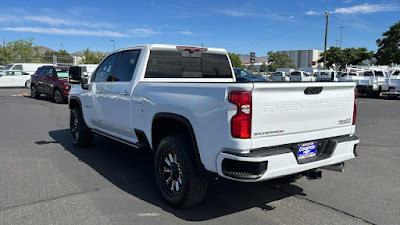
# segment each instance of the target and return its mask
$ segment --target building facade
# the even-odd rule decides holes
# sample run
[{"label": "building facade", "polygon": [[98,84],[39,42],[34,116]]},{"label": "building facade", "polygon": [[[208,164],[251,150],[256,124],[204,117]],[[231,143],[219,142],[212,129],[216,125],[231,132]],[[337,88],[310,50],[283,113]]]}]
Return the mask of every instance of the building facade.
[{"label": "building facade", "polygon": [[311,49],[313,50],[295,50],[283,51],[279,51],[277,52],[282,53],[288,55],[293,62],[293,65],[294,63],[296,69],[300,68],[311,67],[315,68],[324,66],[323,65],[323,63],[318,63],[318,61],[323,53],[323,51],[321,50],[317,50]]}]

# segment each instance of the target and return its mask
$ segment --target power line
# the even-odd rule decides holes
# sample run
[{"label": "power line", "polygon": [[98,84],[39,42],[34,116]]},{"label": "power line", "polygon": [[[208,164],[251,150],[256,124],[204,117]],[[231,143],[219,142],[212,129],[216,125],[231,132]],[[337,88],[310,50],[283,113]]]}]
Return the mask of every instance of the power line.
[{"label": "power line", "polygon": [[291,30],[286,31],[274,36],[272,36],[268,38],[259,40],[245,44],[241,45],[237,45],[228,47],[223,47],[226,48],[234,48],[248,46],[252,45],[265,41],[280,37],[283,35],[294,32],[295,31],[299,30],[311,25],[312,24],[316,22],[321,21],[321,18],[317,18],[319,19],[312,21],[309,23]]},{"label": "power line", "polygon": [[[278,16],[305,16],[307,15],[299,14],[286,14],[267,12],[263,12],[247,10],[243,10],[228,8],[217,6],[210,5],[201,3],[194,2],[183,0],[177,0],[185,4],[189,4],[194,5],[205,7],[215,9],[229,10],[230,11],[244,13],[255,14],[259,15],[275,17]],[[269,15],[270,14],[272,15]]]},{"label": "power line", "polygon": [[[389,28],[390,26],[383,25],[379,24],[375,24],[373,23],[367,22],[356,20],[353,18],[352,17],[351,21],[354,22],[361,24],[368,25],[370,25],[378,27]],[[343,18],[338,16],[331,15],[332,17],[343,20],[347,20]]]}]

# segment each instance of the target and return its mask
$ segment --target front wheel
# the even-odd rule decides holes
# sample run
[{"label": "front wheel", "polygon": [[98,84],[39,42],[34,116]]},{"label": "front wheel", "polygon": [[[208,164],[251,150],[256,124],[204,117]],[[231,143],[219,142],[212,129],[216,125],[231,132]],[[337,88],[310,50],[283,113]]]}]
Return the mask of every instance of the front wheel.
[{"label": "front wheel", "polygon": [[199,173],[196,163],[193,147],[184,135],[174,135],[163,138],[158,146],[155,156],[155,175],[158,186],[165,201],[171,206],[176,208],[180,207],[181,208],[192,206],[200,203],[204,198],[206,194],[208,185],[206,178]]},{"label": "front wheel", "polygon": [[70,131],[72,139],[72,141],[75,146],[82,147],[88,146],[92,144],[93,140],[93,133],[86,125],[83,119],[82,114],[79,108],[73,108],[70,113]]}]

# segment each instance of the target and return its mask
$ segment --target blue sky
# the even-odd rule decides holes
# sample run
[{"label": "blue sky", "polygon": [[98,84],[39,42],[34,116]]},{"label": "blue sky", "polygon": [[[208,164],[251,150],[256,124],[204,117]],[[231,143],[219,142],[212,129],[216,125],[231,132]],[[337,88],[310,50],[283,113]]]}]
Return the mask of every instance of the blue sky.
[{"label": "blue sky", "polygon": [[209,0],[117,1],[87,1],[83,0],[55,1],[43,0],[39,1],[23,0],[8,1],[0,10],[0,38],[5,38],[7,42],[12,40],[34,38],[34,43],[58,50],[62,47],[70,53],[88,48],[94,51],[110,51],[114,48],[111,40],[115,40],[116,48],[145,43],[160,43],[186,45],[200,45],[225,48],[229,51],[244,54],[254,51],[259,56],[265,56],[268,51],[306,49],[324,49],[325,20],[324,11],[330,11],[328,38],[328,46],[335,46],[340,37],[340,27],[344,25],[342,47],[366,47],[371,50],[377,50],[375,42],[391,25],[400,20],[400,2],[396,0],[368,1],[350,0],[293,0],[289,1],[263,0],[236,1],[230,0]]}]

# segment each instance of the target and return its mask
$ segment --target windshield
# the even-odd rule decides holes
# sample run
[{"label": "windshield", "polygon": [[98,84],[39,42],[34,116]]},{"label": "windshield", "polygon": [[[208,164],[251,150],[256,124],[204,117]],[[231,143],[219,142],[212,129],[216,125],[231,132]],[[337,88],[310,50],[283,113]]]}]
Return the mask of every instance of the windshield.
[{"label": "windshield", "polygon": [[14,64],[10,64],[8,65],[1,69],[4,70],[9,70],[13,65]]},{"label": "windshield", "polygon": [[68,69],[55,69],[56,76],[60,78],[68,78]]},{"label": "windshield", "polygon": [[234,69],[235,75],[237,77],[242,77],[247,76],[252,77],[252,75],[247,71],[243,69]]},{"label": "windshield", "polygon": [[194,53],[193,55],[187,52],[163,51],[151,51],[146,71],[145,78],[232,78],[232,71],[227,56],[222,54],[200,53]]}]

